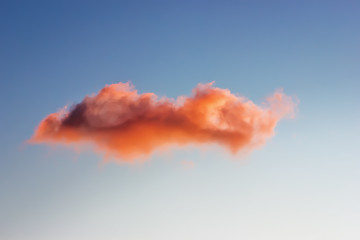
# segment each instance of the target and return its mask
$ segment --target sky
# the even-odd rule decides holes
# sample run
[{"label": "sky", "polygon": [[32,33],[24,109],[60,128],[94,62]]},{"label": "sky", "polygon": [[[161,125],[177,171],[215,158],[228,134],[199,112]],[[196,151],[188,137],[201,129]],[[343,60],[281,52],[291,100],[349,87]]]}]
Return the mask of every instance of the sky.
[{"label": "sky", "polygon": [[[0,239],[13,240],[77,239],[111,239],[137,240],[185,239],[316,240],[360,239],[360,176],[360,133],[359,118],[360,60],[359,1],[71,1],[4,1],[0,1],[0,79],[1,83],[0,148]],[[299,100],[296,115],[294,119],[281,119],[276,127],[274,136],[263,145],[250,153],[234,155],[215,144],[181,147],[153,153],[142,162],[132,163],[115,161],[105,162],[104,156],[89,149],[81,150],[59,146],[35,145],[27,143],[43,118],[67,105],[81,102],[85,96],[97,93],[104,85],[132,81],[139,93],[153,93],[161,97],[174,98],[191,95],[191,91],[199,83],[215,82],[214,86],[245,97],[259,105],[278,88]]]}]

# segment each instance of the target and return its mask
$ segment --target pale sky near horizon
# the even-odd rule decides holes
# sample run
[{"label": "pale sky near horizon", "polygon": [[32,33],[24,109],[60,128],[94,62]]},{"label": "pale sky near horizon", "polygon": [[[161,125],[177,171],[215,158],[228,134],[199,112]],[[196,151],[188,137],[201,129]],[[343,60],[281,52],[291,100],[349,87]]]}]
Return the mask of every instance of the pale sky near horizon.
[{"label": "pale sky near horizon", "polygon": [[[360,240],[360,147],[359,105],[360,75],[360,3],[356,1],[87,1],[7,1],[0,1],[0,78],[1,82],[0,149],[0,239],[8,240],[87,239],[160,240],[170,239],[321,240]],[[215,85],[246,97],[259,104],[277,89],[283,88],[285,93],[297,97],[300,101],[295,119],[282,119],[275,130],[276,134],[266,145],[245,156],[233,156],[217,146],[176,148],[163,153],[154,154],[142,164],[102,163],[102,156],[89,151],[77,152],[67,148],[24,144],[32,135],[37,125],[44,117],[68,104],[79,102],[87,95],[98,92],[106,84],[131,81],[140,93],[153,92],[160,96],[175,98],[181,95],[189,95],[196,84],[215,81]]]}]

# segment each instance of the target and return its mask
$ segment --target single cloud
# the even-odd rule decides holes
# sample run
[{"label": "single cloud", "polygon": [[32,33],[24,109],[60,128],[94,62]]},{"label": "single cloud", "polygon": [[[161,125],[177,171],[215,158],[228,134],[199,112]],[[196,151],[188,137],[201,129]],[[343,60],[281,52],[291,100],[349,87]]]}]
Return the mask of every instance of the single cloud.
[{"label": "single cloud", "polygon": [[243,150],[251,150],[264,144],[274,133],[274,129],[279,120],[284,117],[293,117],[296,104],[291,97],[284,94],[281,90],[276,92],[266,100],[265,106],[258,106],[248,99],[233,94],[227,89],[213,87],[213,83],[199,84],[194,88],[191,97],[182,96],[175,100],[166,98],[159,98],[153,93],[147,93],[139,94],[130,82],[107,85],[98,94],[85,97],[81,103],[75,105],[69,110],[65,107],[60,111],[49,115],[41,121],[29,143],[62,144],[76,146],[85,143],[92,143],[94,150],[102,152],[106,156],[116,157],[120,161],[131,162],[138,158],[151,155],[155,150],[160,150],[170,146],[199,145],[215,143],[228,149],[233,153]]}]

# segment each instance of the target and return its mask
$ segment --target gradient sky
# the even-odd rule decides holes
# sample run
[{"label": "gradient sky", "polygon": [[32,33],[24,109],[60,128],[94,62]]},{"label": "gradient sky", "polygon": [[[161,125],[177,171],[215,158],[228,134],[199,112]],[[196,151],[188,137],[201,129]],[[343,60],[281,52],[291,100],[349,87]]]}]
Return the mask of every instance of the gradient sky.
[{"label": "gradient sky", "polygon": [[[360,101],[360,3],[356,1],[122,1],[4,1],[0,2],[0,54],[1,106],[0,124],[0,239],[9,240],[87,239],[160,240],[174,239],[319,240],[360,240],[360,147],[359,105]],[[80,101],[85,95],[97,92],[106,84],[130,81],[142,92],[153,92],[160,96],[175,97],[189,94],[196,83],[216,81],[215,86],[229,89],[259,103],[278,88],[284,88],[285,93],[296,96],[300,101],[297,117],[293,120],[282,120],[276,129],[276,135],[262,148],[247,156],[232,156],[219,148],[211,146],[204,149],[190,147],[153,155],[145,164],[134,165],[113,163],[103,164],[101,156],[88,152],[77,153],[69,149],[25,144],[42,118],[65,105]]]}]

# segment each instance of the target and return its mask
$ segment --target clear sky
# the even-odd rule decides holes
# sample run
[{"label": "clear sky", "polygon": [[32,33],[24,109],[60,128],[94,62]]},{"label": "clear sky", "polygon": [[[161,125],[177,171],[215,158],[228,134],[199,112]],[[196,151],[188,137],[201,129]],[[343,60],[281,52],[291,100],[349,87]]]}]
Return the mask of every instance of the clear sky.
[{"label": "clear sky", "polygon": [[[0,1],[0,78],[1,82],[0,147],[0,240],[94,239],[151,240],[174,239],[319,240],[360,240],[360,145],[360,94],[360,2],[350,0],[332,1],[34,1]],[[143,164],[132,165],[111,163],[101,165],[102,157],[89,151],[77,153],[70,149],[24,144],[32,135],[37,124],[47,115],[68,104],[81,101],[85,95],[98,92],[105,84],[130,81],[135,85],[139,92],[153,92],[160,96],[175,97],[189,94],[197,84],[215,81],[215,86],[228,89],[259,103],[278,88],[283,88],[288,95],[296,95],[300,102],[296,119],[282,120],[276,128],[276,135],[263,147],[246,156],[233,156],[217,147],[200,148],[190,147],[153,155]]]}]

